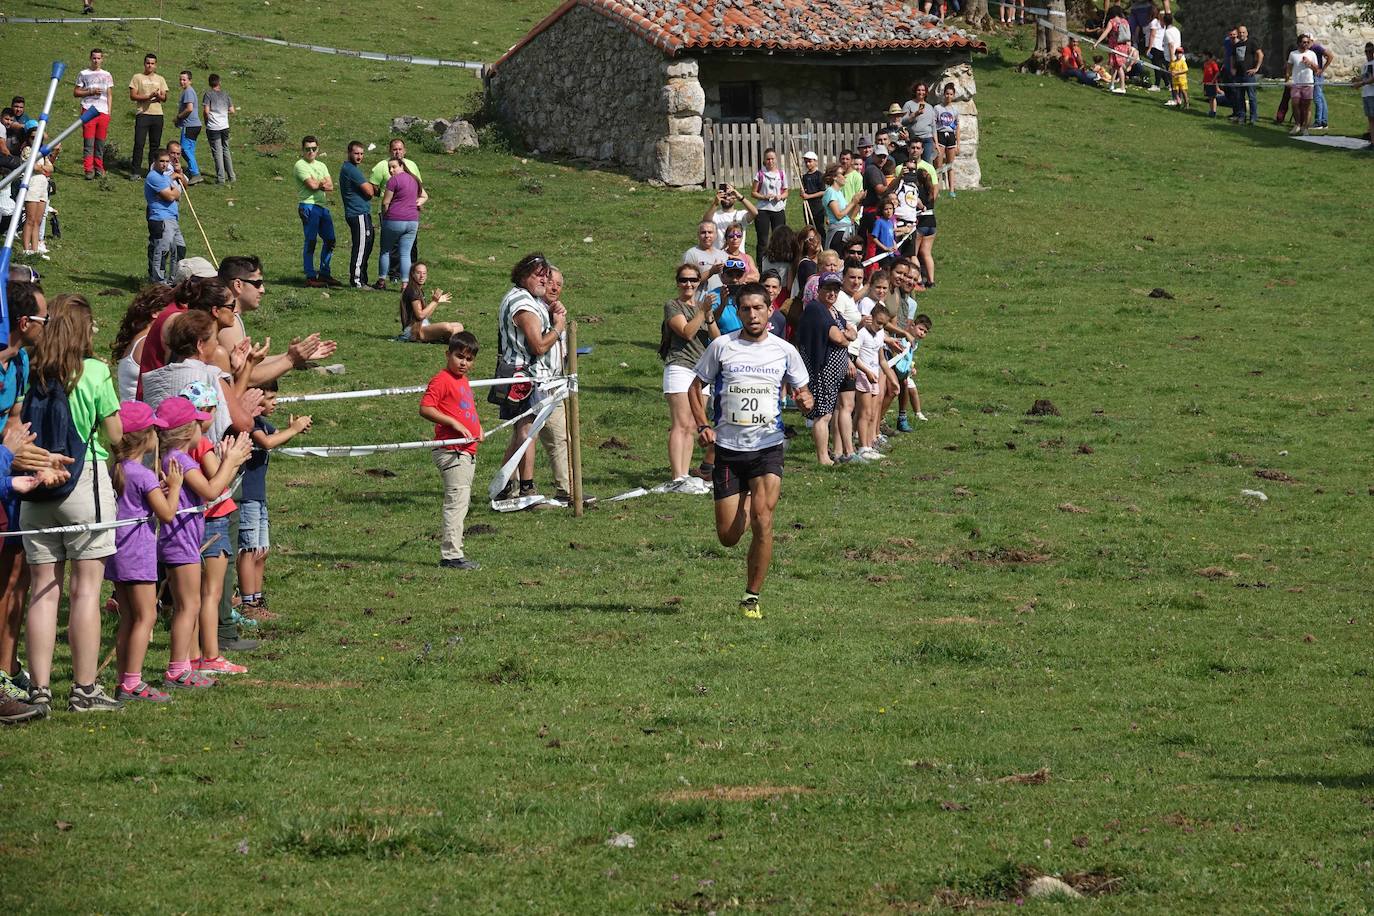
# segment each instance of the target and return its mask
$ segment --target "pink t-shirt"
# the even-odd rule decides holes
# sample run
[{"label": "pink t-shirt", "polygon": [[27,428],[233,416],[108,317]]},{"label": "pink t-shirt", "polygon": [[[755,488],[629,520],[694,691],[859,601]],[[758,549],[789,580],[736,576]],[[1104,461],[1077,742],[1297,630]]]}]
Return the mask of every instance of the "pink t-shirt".
[{"label": "pink t-shirt", "polygon": [[409,172],[401,171],[390,177],[385,188],[392,193],[391,204],[383,215],[383,220],[398,221],[419,221],[419,211],[417,204],[420,187],[418,182]]}]

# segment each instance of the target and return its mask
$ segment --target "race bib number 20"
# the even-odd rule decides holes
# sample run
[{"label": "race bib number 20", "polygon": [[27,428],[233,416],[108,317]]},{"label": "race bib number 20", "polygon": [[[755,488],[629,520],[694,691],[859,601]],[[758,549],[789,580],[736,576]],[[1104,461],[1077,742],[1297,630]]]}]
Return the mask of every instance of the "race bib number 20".
[{"label": "race bib number 20", "polygon": [[778,416],[777,385],[765,383],[730,383],[725,390],[724,410],[726,421],[732,425],[743,426],[765,427],[775,424]]}]

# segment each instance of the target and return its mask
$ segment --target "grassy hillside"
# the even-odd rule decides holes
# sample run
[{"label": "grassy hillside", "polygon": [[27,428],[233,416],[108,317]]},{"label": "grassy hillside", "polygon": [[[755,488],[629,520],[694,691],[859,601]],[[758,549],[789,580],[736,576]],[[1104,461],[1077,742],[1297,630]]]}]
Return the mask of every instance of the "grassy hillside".
[{"label": "grassy hillside", "polygon": [[[438,480],[426,455],[272,462],[271,603],[283,616],[242,677],[209,694],[93,720],[66,715],[3,736],[2,902],[11,912],[197,910],[334,912],[360,898],[404,910],[534,912],[750,910],[872,912],[1012,899],[1021,874],[1055,871],[1110,890],[1100,908],[1178,912],[1364,910],[1374,891],[1368,859],[1370,554],[1368,247],[1361,228],[1368,154],[1326,150],[1164,109],[1153,94],[1119,98],[1009,71],[1022,50],[978,62],[985,190],[940,204],[940,288],[921,301],[936,321],[919,369],[929,422],[903,439],[883,466],[822,472],[803,453],[790,456],[765,622],[735,614],[744,555],[715,545],[706,497],[658,496],[598,508],[579,521],[560,513],[469,516],[475,576],[437,570]],[[665,422],[655,350],[661,305],[704,202],[700,194],[652,189],[621,176],[520,157],[494,144],[468,155],[416,154],[434,199],[420,241],[436,285],[455,292],[452,314],[479,332],[489,373],[495,311],[511,262],[539,248],[567,271],[569,308],[581,318],[587,490],[602,496],[665,479]],[[474,105],[471,75],[321,56],[149,27],[5,27],[6,86],[34,99],[53,56],[78,66],[90,44],[103,43],[120,84],[160,40],[164,70],[216,68],[245,112],[234,126],[239,185],[191,192],[216,254],[257,251],[267,261],[268,299],[249,329],[278,340],[319,328],[338,338],[346,377],[291,376],[288,391],[422,383],[441,362],[440,350],[397,344],[394,295],[304,289],[289,171],[300,134],[318,133],[333,168],[350,138],[383,145],[392,115],[448,116]],[[368,6],[296,7],[207,0],[165,14],[340,45],[492,59],[546,10],[533,2],[431,4],[401,30]],[[64,238],[41,268],[47,290],[93,294],[105,342],[132,288],[143,269],[142,199],[132,181],[82,182],[69,145],[59,178]],[[425,435],[410,399],[321,404],[309,443],[379,442]],[[284,117],[285,150],[256,151],[247,117]],[[1358,133],[1355,95],[1332,90],[1332,123]],[[1053,400],[1061,416],[1027,417],[1038,398]],[[501,441],[480,456],[479,479],[495,469]],[[9,13],[54,15],[56,5],[20,3]],[[128,151],[131,119],[116,118],[115,139]],[[166,658],[159,629],[148,667]],[[70,673],[59,650],[58,696]],[[634,849],[605,845],[623,831]]]}]

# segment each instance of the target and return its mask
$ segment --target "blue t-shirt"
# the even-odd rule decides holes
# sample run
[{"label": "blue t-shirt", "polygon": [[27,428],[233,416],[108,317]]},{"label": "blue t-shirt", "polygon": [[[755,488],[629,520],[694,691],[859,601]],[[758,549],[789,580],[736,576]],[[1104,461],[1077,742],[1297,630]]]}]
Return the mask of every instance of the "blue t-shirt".
[{"label": "blue t-shirt", "polygon": [[172,185],[172,178],[170,174],[164,174],[152,168],[146,177],[144,190],[147,207],[147,220],[177,220],[179,216],[179,207],[177,201],[168,201],[159,196],[159,192],[169,189]]},{"label": "blue t-shirt", "polygon": [[362,184],[366,182],[367,178],[358,166],[350,161],[343,163],[339,173],[339,186],[346,216],[351,217],[365,215],[370,215],[370,199],[363,195],[360,189]]},{"label": "blue t-shirt", "polygon": [[191,112],[185,119],[178,122],[180,127],[202,127],[202,122],[200,117],[198,96],[194,88],[188,86],[180,95],[178,112],[189,103],[191,107]]},{"label": "blue t-shirt", "polygon": [[[241,489],[241,500],[267,503],[267,473],[270,456],[270,451],[254,444],[254,449],[249,458],[243,465],[243,475]],[[277,431],[273,425],[262,417],[255,417],[254,422],[254,431],[260,431],[270,435]]]},{"label": "blue t-shirt", "polygon": [[872,233],[875,240],[890,249],[894,246],[895,237],[894,228],[894,221],[885,219],[879,219],[874,222]]},{"label": "blue t-shirt", "polygon": [[[726,304],[718,320],[718,328],[721,334],[727,334],[742,329],[742,323],[738,316],[733,297],[726,299]],[[724,290],[716,290],[706,295],[705,305],[714,311],[724,294]]]}]

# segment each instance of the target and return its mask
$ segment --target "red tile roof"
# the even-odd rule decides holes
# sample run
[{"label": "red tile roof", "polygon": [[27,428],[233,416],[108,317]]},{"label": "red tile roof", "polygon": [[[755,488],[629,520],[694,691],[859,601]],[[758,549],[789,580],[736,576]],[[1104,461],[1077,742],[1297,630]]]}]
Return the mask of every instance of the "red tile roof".
[{"label": "red tile roof", "polygon": [[493,70],[578,4],[606,15],[673,57],[685,50],[713,48],[835,52],[858,50],[941,50],[964,49],[986,52],[986,45],[970,32],[942,25],[937,18],[923,15],[898,0],[566,0],[489,69]]}]

